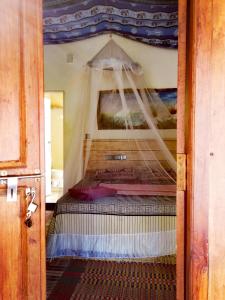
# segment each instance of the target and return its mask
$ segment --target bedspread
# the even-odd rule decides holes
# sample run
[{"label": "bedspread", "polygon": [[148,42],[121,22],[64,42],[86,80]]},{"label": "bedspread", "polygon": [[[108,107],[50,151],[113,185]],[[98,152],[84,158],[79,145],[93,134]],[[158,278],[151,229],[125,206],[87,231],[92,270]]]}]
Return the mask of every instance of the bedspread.
[{"label": "bedspread", "polygon": [[[49,231],[47,247],[47,257],[51,258],[63,256],[73,256],[99,258],[133,258],[156,257],[174,254],[176,251],[176,197],[172,196],[128,195],[117,195],[104,197],[90,201],[78,199],[73,197],[67,192],[62,198],[58,200]],[[77,187],[94,186],[101,183],[96,181],[90,181],[85,179],[77,185]]]}]

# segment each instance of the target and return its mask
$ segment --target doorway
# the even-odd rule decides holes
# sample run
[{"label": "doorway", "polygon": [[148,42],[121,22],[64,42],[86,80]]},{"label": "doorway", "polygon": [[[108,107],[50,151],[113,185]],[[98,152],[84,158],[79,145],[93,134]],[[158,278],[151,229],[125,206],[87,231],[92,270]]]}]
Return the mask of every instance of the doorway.
[{"label": "doorway", "polygon": [[[73,159],[77,157],[73,153],[72,160],[70,155],[71,149],[70,145],[79,144],[78,140],[74,144],[74,137],[80,133],[75,130],[77,118],[74,118],[75,115],[81,112],[82,95],[80,91],[84,91],[85,89],[81,87],[85,79],[82,73],[82,67],[92,58],[94,53],[97,54],[106,43],[109,36],[105,35],[92,47],[90,47],[91,41],[95,39],[96,37],[91,40],[85,40],[80,42],[68,44],[46,47],[46,53],[49,57],[49,61],[46,61],[49,67],[52,60],[52,68],[53,72],[46,68],[48,74],[54,74],[54,80],[48,80],[52,89],[53,81],[58,82],[62,86],[66,86],[68,89],[67,107],[65,113],[67,127],[66,128],[67,135],[65,137],[66,160],[70,158],[70,163],[67,164],[71,171],[77,168],[78,162]],[[183,286],[183,274],[180,276],[183,271],[180,267],[183,263],[183,227],[184,217],[180,214],[178,217],[179,237],[177,241],[178,248],[177,268],[179,275],[179,286]],[[157,59],[151,61],[151,70],[154,74],[153,65],[157,68],[159,78],[162,79],[166,72],[169,80],[176,84],[172,86],[163,86],[169,88],[176,88],[177,83],[174,74],[167,73],[160,63],[156,64]],[[145,51],[136,51],[129,47],[124,46],[125,49],[132,49],[130,56],[134,56],[138,62],[140,58],[140,53],[142,53],[143,59],[149,62],[144,65],[148,66],[151,55],[148,56]],[[102,139],[102,142],[106,142],[108,136],[108,132],[99,131],[95,133],[97,139]],[[184,192],[179,193],[179,203],[177,206],[180,212],[184,213],[184,207],[181,207]],[[71,187],[74,181],[71,176],[66,176],[66,182],[67,188]],[[68,77],[69,79],[67,83],[65,77],[63,81],[60,81],[61,69]],[[121,134],[119,134],[114,131],[112,135],[115,141],[121,138]],[[176,133],[173,132],[169,139],[173,141],[177,139]],[[173,156],[176,152],[176,146],[172,145]],[[179,115],[178,118],[179,127],[183,121]],[[178,93],[178,97],[181,97],[180,87],[179,85]],[[124,39],[124,45],[128,45],[130,43]],[[168,65],[173,59],[168,59],[167,64]],[[180,111],[181,108],[179,102],[177,105]],[[91,48],[91,56],[87,51]],[[177,66],[177,60],[174,65],[175,70]],[[115,38],[116,40],[120,40],[120,36]],[[164,72],[160,76],[160,69]],[[179,293],[181,294],[183,289],[179,289]],[[168,131],[164,137],[168,137]],[[180,139],[178,139],[178,143],[180,146]],[[172,55],[173,50],[169,50]],[[57,54],[61,58],[57,59]],[[180,149],[178,152],[183,153]],[[56,63],[60,61],[60,65]],[[183,134],[180,130],[179,134]],[[151,73],[151,78],[154,77]],[[100,154],[97,159],[99,160]]]},{"label": "doorway", "polygon": [[64,93],[61,91],[53,91],[49,92],[45,92],[44,96],[45,118],[45,168],[46,180],[45,178],[46,203],[54,203],[62,196],[63,192],[63,183],[64,179],[63,172],[64,166],[63,159],[64,161],[63,152],[63,140],[64,142],[63,133],[64,128],[63,119],[63,115]]}]

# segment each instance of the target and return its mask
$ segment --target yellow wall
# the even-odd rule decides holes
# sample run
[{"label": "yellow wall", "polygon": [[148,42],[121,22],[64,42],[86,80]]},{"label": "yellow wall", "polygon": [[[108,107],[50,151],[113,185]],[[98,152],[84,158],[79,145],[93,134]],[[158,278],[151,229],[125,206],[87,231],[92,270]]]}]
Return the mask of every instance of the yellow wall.
[{"label": "yellow wall", "polygon": [[45,96],[51,100],[51,145],[52,165],[52,169],[63,169],[63,152],[64,144],[63,146],[64,141],[63,132],[63,92],[47,92],[46,91]]},{"label": "yellow wall", "polygon": [[51,143],[52,149],[52,169],[63,169],[63,109],[61,108],[54,108],[54,106],[51,110],[51,129],[52,127],[51,135],[51,139],[52,145]]}]

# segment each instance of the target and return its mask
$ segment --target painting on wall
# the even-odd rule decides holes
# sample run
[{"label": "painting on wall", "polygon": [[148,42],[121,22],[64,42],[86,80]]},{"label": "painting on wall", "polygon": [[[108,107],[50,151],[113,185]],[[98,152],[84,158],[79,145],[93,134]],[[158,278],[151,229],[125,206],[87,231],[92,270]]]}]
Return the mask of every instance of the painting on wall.
[{"label": "painting on wall", "polygon": [[[147,89],[145,93],[147,97],[150,108],[155,121],[156,126],[160,129],[176,129],[177,118],[176,117],[177,111],[176,107],[177,99],[177,89],[161,89],[155,90],[151,89]],[[124,110],[122,104],[121,98],[118,90],[110,90],[106,91],[102,91],[99,93],[98,112],[97,121],[99,130],[111,130],[126,129],[126,120],[128,120],[128,116],[124,117]],[[141,110],[138,104],[135,96],[133,90],[129,89],[125,89],[124,93],[129,111],[129,118],[132,122],[133,129],[150,129]],[[170,113],[164,115],[164,117],[157,112],[157,109],[155,109],[154,103],[159,103]],[[138,91],[140,95],[142,94]]]}]

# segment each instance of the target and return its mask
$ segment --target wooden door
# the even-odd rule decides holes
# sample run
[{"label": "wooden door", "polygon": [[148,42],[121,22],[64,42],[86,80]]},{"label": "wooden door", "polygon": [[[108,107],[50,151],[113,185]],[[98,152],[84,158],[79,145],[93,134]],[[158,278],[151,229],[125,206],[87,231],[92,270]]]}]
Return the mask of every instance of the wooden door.
[{"label": "wooden door", "polygon": [[225,22],[225,1],[217,0],[191,0],[189,12],[190,13],[189,26],[190,33],[189,40],[188,97],[190,109],[190,125],[191,132],[188,153],[188,213],[187,275],[187,299],[194,300],[221,300],[225,299],[225,238],[224,229],[225,211],[224,182],[225,174],[225,139],[224,135],[225,125],[225,38],[224,30]]},{"label": "wooden door", "polygon": [[[42,0],[0,0],[0,7],[0,88],[0,223],[1,227],[0,234],[0,299],[8,300],[27,299],[45,299],[45,278],[44,211],[43,174],[43,99],[43,72],[42,63],[43,59],[42,34]],[[33,224],[32,228],[27,228],[24,223],[28,201],[25,196],[25,187],[33,187],[36,191],[36,197],[35,201],[38,205],[37,211],[33,216]],[[18,177],[18,192],[15,201],[8,201],[7,194],[7,188],[8,178]]]},{"label": "wooden door", "polygon": [[40,118],[40,112],[42,112],[42,103],[43,93],[42,89],[43,79],[42,63],[43,59],[42,40],[42,21],[41,0],[27,1],[29,0],[0,0],[0,15],[1,19],[0,34],[0,120],[0,176],[39,174],[41,173],[40,139],[39,133],[43,124]]}]

